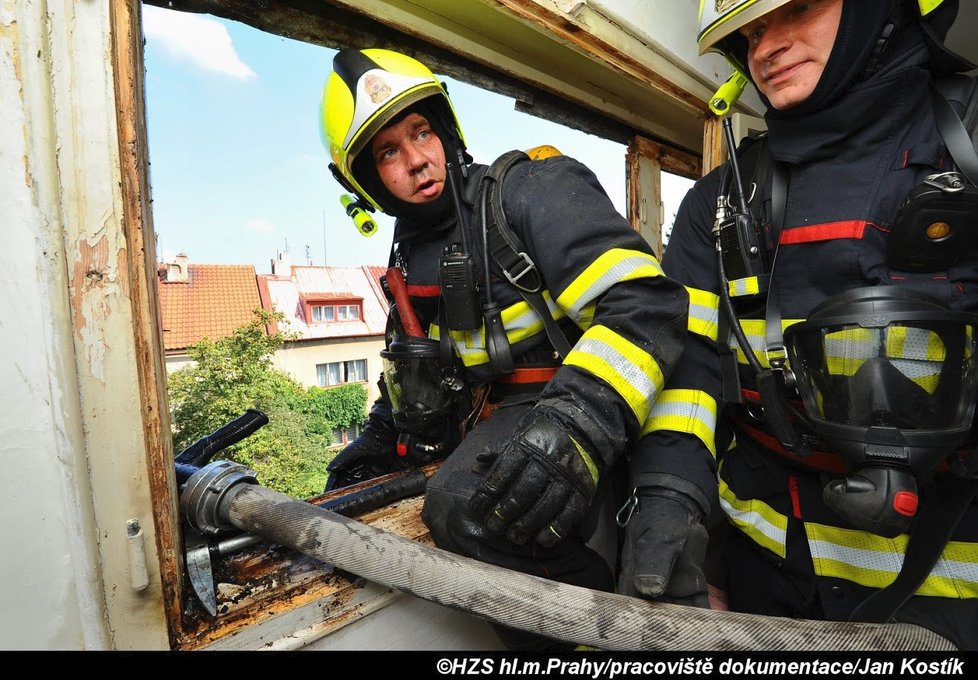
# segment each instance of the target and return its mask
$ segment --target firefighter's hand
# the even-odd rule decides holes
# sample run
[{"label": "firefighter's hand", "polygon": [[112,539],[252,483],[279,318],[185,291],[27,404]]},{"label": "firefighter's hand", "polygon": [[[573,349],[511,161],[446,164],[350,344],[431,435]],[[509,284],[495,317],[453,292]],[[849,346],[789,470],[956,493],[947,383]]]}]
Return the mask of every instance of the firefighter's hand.
[{"label": "firefighter's hand", "polygon": [[544,410],[537,408],[525,415],[511,440],[499,450],[486,452],[496,459],[470,501],[469,509],[492,532],[506,536],[513,543],[521,545],[535,539],[541,546],[550,547],[568,535],[587,512],[596,490],[599,474],[597,458],[584,449],[581,437],[573,435]]},{"label": "firefighter's hand", "polygon": [[374,438],[361,435],[340,452],[326,467],[329,474],[324,490],[325,493],[399,470],[408,466],[396,454],[395,447],[384,442],[379,442]]},{"label": "firefighter's hand", "polygon": [[697,503],[684,493],[662,487],[644,487],[637,490],[638,507],[626,525],[618,590],[622,594],[699,607],[709,608],[707,582],[703,569],[706,553],[708,534],[702,520],[703,513]]}]

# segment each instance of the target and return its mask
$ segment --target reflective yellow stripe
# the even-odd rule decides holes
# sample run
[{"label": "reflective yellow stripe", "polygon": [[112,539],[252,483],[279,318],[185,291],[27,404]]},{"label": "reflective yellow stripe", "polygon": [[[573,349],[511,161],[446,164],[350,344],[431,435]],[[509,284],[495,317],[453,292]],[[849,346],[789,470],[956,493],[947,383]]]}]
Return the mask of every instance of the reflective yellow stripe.
[{"label": "reflective yellow stripe", "polygon": [[[543,321],[527,302],[521,301],[501,311],[501,316],[510,344],[516,344],[546,330]],[[474,331],[450,331],[456,351],[466,367],[489,363],[489,358],[485,346],[485,338],[484,327]],[[543,291],[543,298],[554,319],[563,318],[564,312],[557,307],[550,298],[549,292]],[[431,324],[428,335],[433,339],[440,339],[440,328],[435,324]]]},{"label": "reflective yellow stripe", "polygon": [[566,310],[571,319],[580,324],[585,308],[617,283],[638,279],[662,276],[663,272],[657,260],[652,255],[639,251],[617,248],[606,251],[582,272],[558,297],[556,302],[559,307]]},{"label": "reflective yellow stripe", "polygon": [[760,285],[757,277],[744,278],[728,281],[728,292],[731,297],[736,297],[752,295],[756,295],[760,293]]},{"label": "reflective yellow stripe", "polygon": [[788,518],[778,513],[768,505],[756,499],[744,501],[738,498],[721,477],[719,483],[720,504],[732,523],[756,543],[783,558],[786,556],[786,531]]},{"label": "reflective yellow stripe", "polygon": [[645,423],[652,405],[662,388],[664,380],[661,370],[653,356],[604,326],[596,325],[588,329],[565,359],[563,364],[576,366],[604,380],[623,398],[635,414],[639,423]]},{"label": "reflective yellow stripe", "polygon": [[719,296],[708,291],[692,288],[687,286],[686,289],[689,295],[689,306],[688,329],[691,332],[716,342],[718,333],[719,303]]},{"label": "reflective yellow stripe", "polygon": [[707,392],[685,389],[666,389],[652,407],[650,416],[643,426],[642,436],[654,431],[670,431],[691,434],[699,438],[716,458],[715,433],[717,417],[717,403]]},{"label": "reflective yellow stripe", "polygon": [[[762,366],[766,368],[769,366],[766,354],[766,324],[764,319],[747,319],[740,321],[742,328],[755,355]],[[735,337],[731,334],[730,343],[730,348],[736,352],[738,363],[747,364],[746,357]],[[782,319],[782,330],[800,321],[796,319]]]},{"label": "reflective yellow stripe", "polygon": [[[866,587],[883,588],[893,582],[902,567],[904,554],[910,537],[903,535],[890,539],[864,532],[812,523],[804,523],[816,575],[844,579]],[[930,574],[916,592],[917,595],[960,599],[978,598],[978,544],[953,541],[946,545]]]},{"label": "reflective yellow stripe", "polygon": [[584,306],[584,307],[579,313],[579,317],[576,321],[576,323],[583,331],[589,328],[593,322],[595,310],[597,305],[596,300]]}]

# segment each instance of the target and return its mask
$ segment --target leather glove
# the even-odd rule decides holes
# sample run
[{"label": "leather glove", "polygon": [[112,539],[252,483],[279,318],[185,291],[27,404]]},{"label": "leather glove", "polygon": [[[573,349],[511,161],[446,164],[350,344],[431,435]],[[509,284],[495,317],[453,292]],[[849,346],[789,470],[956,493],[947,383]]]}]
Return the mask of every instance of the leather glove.
[{"label": "leather glove", "polygon": [[492,532],[502,535],[515,544],[522,545],[533,539],[543,547],[550,547],[568,535],[586,514],[595,493],[600,472],[598,459],[585,449],[580,439],[574,436],[546,410],[537,408],[522,418],[513,437],[499,450],[489,450],[480,457],[482,461],[494,460],[483,481],[470,500],[469,509]]},{"label": "leather glove", "polygon": [[702,522],[703,514],[698,504],[684,493],[663,487],[640,487],[636,492],[638,506],[626,524],[618,589],[621,594],[705,608],[709,608],[707,581],[703,570],[709,533]]},{"label": "leather glove", "polygon": [[396,455],[397,432],[394,428],[389,408],[385,402],[378,400],[372,408],[361,434],[344,448],[327,466],[329,474],[323,493],[383,475],[407,467],[406,463]]}]

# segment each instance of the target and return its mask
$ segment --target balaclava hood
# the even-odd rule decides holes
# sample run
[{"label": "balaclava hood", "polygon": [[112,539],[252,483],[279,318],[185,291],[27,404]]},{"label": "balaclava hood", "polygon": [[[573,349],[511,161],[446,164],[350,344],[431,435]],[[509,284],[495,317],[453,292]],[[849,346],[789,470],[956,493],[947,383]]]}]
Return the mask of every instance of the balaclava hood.
[{"label": "balaclava hood", "polygon": [[802,117],[825,108],[842,98],[853,85],[866,77],[870,59],[886,58],[886,53],[873,54],[879,50],[879,40],[883,35],[884,27],[893,22],[890,38],[906,24],[902,0],[844,0],[838,32],[831,52],[819,81],[812,93],[804,102],[785,110],[774,109],[764,95],[759,95],[767,109],[767,118],[791,118]]},{"label": "balaclava hood", "polygon": [[[422,232],[441,231],[451,225],[454,209],[451,193],[447,185],[436,200],[419,204],[409,203],[396,198],[384,185],[379,176],[368,145],[353,162],[352,171],[357,180],[374,198],[385,212],[399,219],[399,232]],[[460,187],[461,177],[459,171],[459,162],[471,163],[472,159],[465,150],[451,122],[451,113],[440,97],[434,96],[422,100],[407,108],[387,125],[393,125],[411,113],[418,113],[426,118],[443,145],[446,161],[454,166],[455,177]]]}]

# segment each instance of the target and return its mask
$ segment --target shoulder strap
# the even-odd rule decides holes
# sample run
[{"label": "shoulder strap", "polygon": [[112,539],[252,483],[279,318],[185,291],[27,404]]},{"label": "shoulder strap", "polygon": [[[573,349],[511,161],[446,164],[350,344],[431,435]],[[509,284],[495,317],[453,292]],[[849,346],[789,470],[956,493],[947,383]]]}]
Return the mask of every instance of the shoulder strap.
[{"label": "shoulder strap", "polygon": [[529,159],[528,155],[521,151],[510,151],[499,157],[489,168],[483,178],[483,189],[488,197],[489,209],[489,219],[484,226],[487,230],[489,252],[507,280],[522,291],[540,292],[543,286],[543,282],[523,243],[508,225],[502,202],[502,191],[499,190],[505,177],[515,164]]},{"label": "shoulder strap", "polygon": [[479,218],[481,222],[486,250],[507,280],[519,291],[521,295],[543,321],[549,339],[561,358],[565,358],[571,350],[571,345],[551,314],[542,295],[544,281],[521,239],[509,226],[503,206],[502,186],[508,172],[518,163],[530,159],[523,151],[510,151],[499,157],[490,167],[482,179],[479,203]]},{"label": "shoulder strap", "polygon": [[[956,165],[972,184],[978,186],[978,153],[975,148],[978,137],[978,88],[976,79],[965,76],[956,76],[936,80],[932,87],[932,99],[937,127]],[[956,103],[959,110],[954,109]]]}]

